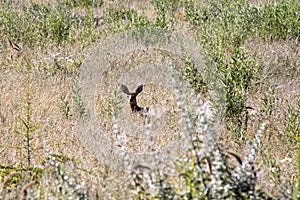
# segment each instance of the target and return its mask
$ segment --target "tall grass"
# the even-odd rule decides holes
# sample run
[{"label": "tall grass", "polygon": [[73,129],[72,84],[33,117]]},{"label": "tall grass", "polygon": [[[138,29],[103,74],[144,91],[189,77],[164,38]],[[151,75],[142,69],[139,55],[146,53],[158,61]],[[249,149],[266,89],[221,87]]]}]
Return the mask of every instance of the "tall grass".
[{"label": "tall grass", "polygon": [[197,32],[200,41],[204,48],[207,58],[213,62],[223,74],[223,82],[226,86],[227,90],[227,110],[226,115],[228,128],[232,131],[234,139],[244,138],[244,134],[241,128],[245,122],[247,111],[247,97],[252,84],[260,80],[261,68],[257,61],[247,56],[243,49],[243,45],[247,38],[254,37],[261,37],[267,40],[271,40],[275,38],[281,39],[294,38],[299,38],[299,2],[293,0],[284,2],[283,1],[268,3],[261,7],[249,4],[249,2],[241,0],[235,2],[223,0],[221,1],[211,1],[199,9],[193,1],[185,1],[186,19]]},{"label": "tall grass", "polygon": [[[167,175],[161,176],[159,169],[151,169],[140,166],[133,171],[133,185],[137,192],[136,199],[272,199],[272,197],[257,187],[257,173],[255,167],[255,160],[265,128],[265,124],[262,124],[257,133],[252,145],[249,149],[248,155],[243,159],[236,155],[222,150],[217,141],[217,133],[212,123],[210,123],[205,115],[205,110],[198,109],[198,115],[199,121],[195,127],[189,126],[192,120],[188,114],[189,110],[184,110],[190,105],[184,105],[185,103],[180,101],[183,97],[178,96],[177,100],[180,105],[182,117],[185,122],[181,125],[186,126],[184,133],[185,137],[189,138],[190,148],[188,152],[188,156],[175,163],[180,178],[176,182],[172,182],[172,178]],[[232,156],[233,160],[237,163],[234,167],[228,159],[228,156]],[[199,133],[194,131],[199,129]]]},{"label": "tall grass", "polygon": [[[181,126],[185,126],[184,133],[189,138],[190,150],[174,164],[176,178],[163,174],[161,169],[151,169],[146,166],[137,166],[131,170],[132,188],[136,199],[292,199],[293,189],[280,191],[275,194],[269,193],[267,188],[261,187],[257,174],[259,170],[255,165],[257,156],[264,155],[268,161],[274,159],[261,148],[261,141],[271,125],[263,124],[257,128],[252,140],[248,140],[245,127],[249,108],[247,104],[251,90],[262,81],[262,67],[259,62],[245,52],[244,45],[247,39],[258,38],[268,42],[279,40],[299,40],[300,26],[300,5],[298,0],[278,0],[255,6],[244,0],[232,1],[228,0],[201,2],[191,0],[171,1],[152,1],[152,5],[156,12],[154,22],[147,18],[145,14],[139,15],[137,11],[122,6],[108,8],[103,11],[101,30],[95,28],[95,7],[106,3],[103,1],[74,1],[56,2],[55,5],[43,3],[31,3],[18,10],[13,3],[0,2],[0,42],[4,44],[9,40],[22,44],[35,53],[41,48],[45,50],[56,51],[53,46],[63,47],[70,51],[76,46],[80,52],[91,46],[100,38],[123,30],[155,27],[171,30],[176,28],[175,23],[188,23],[189,29],[203,47],[208,63],[216,66],[221,73],[221,80],[226,89],[226,109],[225,120],[227,129],[231,135],[231,140],[240,146],[250,143],[247,154],[243,157],[225,150],[218,138],[222,134],[213,128],[213,123],[205,117],[205,111],[199,108],[195,116],[191,117],[189,108],[197,106],[180,102],[180,93],[173,88],[178,97],[177,102],[182,108],[182,118],[184,122]],[[37,165],[33,164],[34,156],[38,149],[33,149],[32,141],[36,138],[37,129],[32,119],[31,94],[31,74],[35,69],[39,73],[40,65],[25,59],[26,75],[24,99],[23,103],[25,115],[16,119],[20,125],[14,131],[22,137],[22,144],[16,147],[22,155],[15,166],[0,166],[0,198],[16,199],[29,197],[38,198],[71,198],[86,199],[99,197],[96,191],[89,192],[89,188],[83,184],[85,177],[75,176],[80,169],[72,167],[74,176],[65,169],[65,160],[75,163],[64,155],[57,155],[46,148],[45,155],[49,158],[39,160]],[[298,99],[296,106],[290,105],[285,112],[283,123],[284,130],[283,137],[290,145],[298,145],[298,174],[300,170],[299,116],[300,104]],[[85,109],[75,77],[71,89],[73,105],[62,92],[60,109],[67,120],[73,119],[71,110],[76,110],[77,117],[85,116]],[[196,64],[184,57],[185,76],[196,93],[207,94],[207,85],[195,69]],[[263,107],[260,111],[265,118],[270,119],[274,113],[276,101],[275,88],[271,85],[262,97]],[[178,22],[174,13],[179,10],[184,10],[184,21]],[[69,72],[65,64],[56,63],[59,69],[65,72]],[[111,113],[115,112],[117,103],[110,100]],[[76,14],[78,7],[86,12],[83,18]],[[298,200],[300,195],[300,179],[298,175],[297,194]],[[280,168],[273,176],[281,177]],[[56,77],[58,73],[51,73],[51,77]],[[4,55],[5,59],[9,60],[11,56]],[[27,52],[26,56],[36,57]],[[123,143],[121,136],[118,142]],[[0,53],[5,52],[0,48]]]},{"label": "tall grass", "polygon": [[73,11],[72,7],[63,4],[53,5],[49,5],[42,3],[41,4],[33,3],[30,5],[24,6],[22,10],[16,10],[14,6],[3,3],[2,2],[0,8],[1,9],[0,22],[2,24],[0,32],[2,38],[6,38],[13,39],[15,42],[22,43],[32,48],[37,45],[39,46],[46,47],[53,43],[58,44],[74,43],[78,39],[93,38],[93,32],[92,32],[94,20],[94,16],[89,7],[86,8],[87,12],[86,18],[84,20],[84,28],[80,27],[81,21],[82,19],[72,13]]}]

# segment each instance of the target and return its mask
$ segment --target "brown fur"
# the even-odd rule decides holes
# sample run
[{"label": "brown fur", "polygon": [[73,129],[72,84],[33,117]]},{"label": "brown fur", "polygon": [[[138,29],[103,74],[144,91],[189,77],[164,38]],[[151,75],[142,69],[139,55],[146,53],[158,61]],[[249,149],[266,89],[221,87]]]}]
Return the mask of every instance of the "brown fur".
[{"label": "brown fur", "polygon": [[[143,108],[139,106],[138,106],[136,98],[138,94],[142,92],[143,88],[143,85],[139,85],[135,92],[133,93],[129,92],[129,90],[126,86],[122,84],[121,87],[121,89],[125,94],[130,95],[130,103],[131,111],[134,112],[140,112],[144,110],[144,108]],[[147,112],[149,109],[150,108],[146,108]]]}]

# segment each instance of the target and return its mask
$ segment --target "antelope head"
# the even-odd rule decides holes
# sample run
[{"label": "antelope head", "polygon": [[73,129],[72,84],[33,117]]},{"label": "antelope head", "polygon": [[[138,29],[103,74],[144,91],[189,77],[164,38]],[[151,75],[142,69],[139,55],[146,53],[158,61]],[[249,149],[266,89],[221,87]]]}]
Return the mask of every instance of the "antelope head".
[{"label": "antelope head", "polygon": [[[139,112],[144,111],[144,108],[143,108],[139,106],[138,106],[136,98],[138,94],[142,92],[143,88],[143,85],[139,85],[136,90],[135,92],[129,92],[129,90],[126,86],[122,84],[121,86],[121,90],[124,91],[122,92],[130,96],[130,107],[132,112]],[[150,109],[145,107],[146,111]]]}]

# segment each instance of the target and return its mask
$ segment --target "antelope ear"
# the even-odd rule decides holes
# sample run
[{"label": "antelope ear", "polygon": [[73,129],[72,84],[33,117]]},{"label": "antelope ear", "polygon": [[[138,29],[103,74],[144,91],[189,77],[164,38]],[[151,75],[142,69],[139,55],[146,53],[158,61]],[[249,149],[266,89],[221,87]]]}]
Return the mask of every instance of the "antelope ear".
[{"label": "antelope ear", "polygon": [[121,88],[121,89],[123,92],[124,93],[128,95],[130,95],[128,88],[124,85],[122,83]]},{"label": "antelope ear", "polygon": [[142,92],[143,88],[143,85],[139,85],[138,88],[137,88],[135,93],[138,94],[141,92]]}]

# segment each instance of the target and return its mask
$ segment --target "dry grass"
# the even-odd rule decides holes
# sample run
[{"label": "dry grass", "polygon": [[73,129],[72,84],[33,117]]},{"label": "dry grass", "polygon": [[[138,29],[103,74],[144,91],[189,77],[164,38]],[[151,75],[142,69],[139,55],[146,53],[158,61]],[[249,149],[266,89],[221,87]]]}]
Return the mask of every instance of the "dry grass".
[{"label": "dry grass", "polygon": [[[127,172],[113,170],[108,166],[103,165],[86,147],[82,145],[75,129],[76,110],[73,101],[73,79],[79,65],[108,33],[100,32],[95,43],[91,42],[83,47],[81,41],[60,46],[56,44],[48,44],[48,48],[30,48],[20,42],[21,51],[17,51],[12,48],[7,38],[0,39],[2,46],[0,50],[0,150],[0,165],[12,167],[11,171],[1,166],[0,177],[0,196],[7,199],[11,197],[7,185],[14,185],[9,182],[18,173],[25,175],[17,188],[19,197],[24,197],[27,190],[35,187],[46,193],[49,188],[43,183],[43,179],[37,184],[22,169],[30,167],[43,169],[46,174],[51,177],[51,169],[49,171],[48,156],[44,148],[49,148],[57,157],[67,174],[80,181],[79,185],[83,184],[92,199],[127,199],[134,194],[129,186],[132,180]],[[294,185],[297,174],[297,143],[291,143],[285,134],[286,113],[289,105],[297,106],[296,98],[300,99],[300,49],[298,40],[272,41],[263,42],[260,38],[250,38],[245,43],[244,48],[247,54],[259,62],[263,74],[260,83],[252,86],[248,96],[247,106],[254,108],[249,111],[248,125],[244,128],[246,140],[252,141],[261,121],[264,120],[264,99],[270,85],[274,86],[274,95],[275,101],[272,109],[272,113],[267,119],[268,125],[262,140],[262,145],[257,162],[259,185],[264,187],[269,193],[277,193],[278,185]],[[117,59],[98,81],[96,111],[99,122],[103,128],[106,137],[119,148],[113,128],[114,122],[111,120],[116,106],[111,103],[115,97],[115,91],[119,89],[119,84],[126,84],[132,91],[140,84],[145,84],[144,90],[138,97],[138,104],[143,107],[150,107],[156,105],[165,106],[167,111],[164,116],[153,120],[153,132],[163,132],[154,136],[154,148],[162,148],[174,139],[173,131],[180,129],[178,109],[174,91],[163,83],[155,80],[161,78],[158,71],[151,69],[149,65],[157,65],[166,66],[168,58],[172,57],[180,68],[184,63],[179,58],[160,51],[150,50],[146,52],[135,52]],[[140,116],[135,116],[130,113],[128,100],[123,93],[119,118],[127,121],[119,121],[119,127],[122,132],[130,132],[128,138],[128,146],[131,152],[147,152],[148,142],[143,135],[146,131],[145,120]],[[104,9],[121,6],[135,10],[141,16],[143,12],[150,21],[155,21],[157,14],[152,4],[148,1],[121,2],[117,4],[107,1],[102,6],[95,9],[95,15],[102,18]],[[246,155],[244,141],[232,141],[229,131],[224,129],[222,133],[221,145],[241,155]],[[176,11],[175,17],[180,20],[175,26],[191,36],[195,34],[192,28],[182,21],[185,10]],[[24,140],[26,133],[26,127],[23,121],[27,121],[27,116],[30,116],[29,122],[32,129],[30,132],[31,162],[28,167],[28,157]],[[138,69],[145,68],[144,63],[148,63],[146,70],[152,70],[155,75],[143,78],[146,72]],[[13,4],[21,9],[25,4],[30,5],[33,1],[24,1]],[[63,111],[67,108],[64,102],[68,102],[69,109],[68,114]],[[26,70],[27,58],[31,67],[30,71]],[[104,27],[96,27],[94,31],[100,31]],[[81,9],[78,14],[85,14]]]}]

